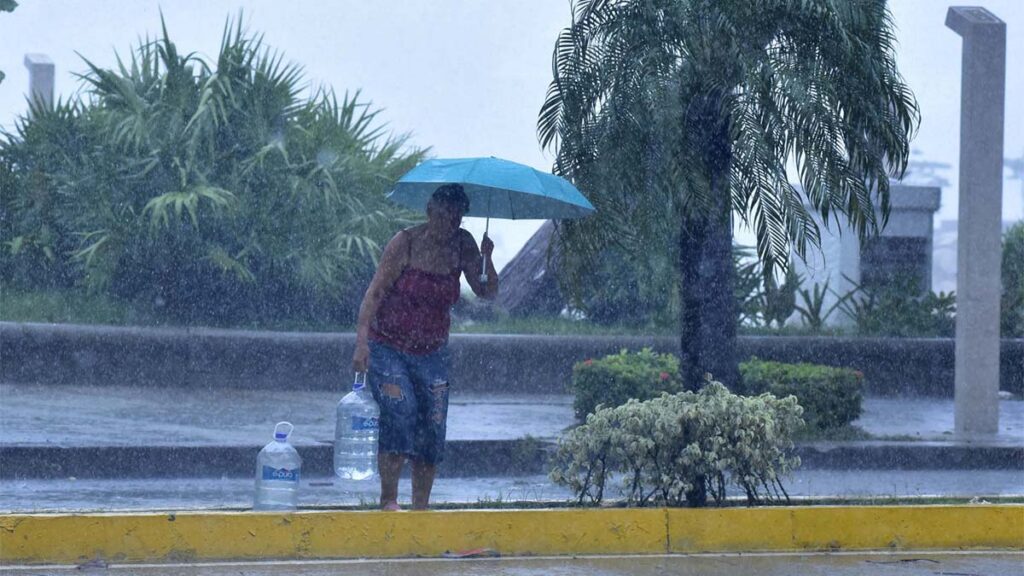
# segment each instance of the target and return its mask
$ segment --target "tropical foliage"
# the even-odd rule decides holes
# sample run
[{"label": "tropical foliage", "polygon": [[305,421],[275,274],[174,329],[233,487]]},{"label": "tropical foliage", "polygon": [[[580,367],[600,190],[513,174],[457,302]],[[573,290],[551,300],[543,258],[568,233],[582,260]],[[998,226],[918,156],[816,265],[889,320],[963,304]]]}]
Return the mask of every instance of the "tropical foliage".
[{"label": "tropical foliage", "polygon": [[801,409],[793,397],[779,399],[769,394],[753,397],[732,395],[721,383],[711,382],[698,393],[665,394],[647,401],[631,400],[621,406],[602,408],[587,417],[586,423],[576,428],[560,440],[551,477],[554,482],[570,488],[579,504],[600,504],[604,499],[619,496],[632,506],[660,505],[664,506],[703,505],[708,495],[719,505],[724,504],[728,486],[735,486],[745,495],[750,505],[789,499],[780,480],[801,463],[793,453],[792,435],[802,426]]},{"label": "tropical foliage", "polygon": [[1010,228],[1004,235],[1002,253],[1002,289],[1001,314],[1002,324],[1001,329],[1003,337],[1024,338],[1024,221],[1020,221]]},{"label": "tropical foliage", "polygon": [[955,332],[956,302],[955,294],[942,292],[920,292],[918,280],[910,278],[894,278],[891,284],[878,288],[857,286],[839,305],[839,309],[854,321],[857,333],[864,336],[930,337],[953,337]]},{"label": "tropical foliage", "polygon": [[[839,295],[829,287],[831,281],[825,280],[823,284],[815,283],[811,288],[802,288],[798,290],[800,302],[794,307],[800,317],[802,324],[815,333],[822,331],[830,317],[846,303],[853,293],[849,292],[843,295]],[[831,293],[836,296],[836,300],[826,307],[826,296]]]},{"label": "tropical foliage", "polygon": [[675,290],[677,273],[672,262],[663,251],[653,250],[640,257],[616,247],[608,247],[586,272],[587,280],[577,291],[561,291],[568,296],[573,306],[584,312],[587,318],[598,324],[655,327],[674,326],[678,320],[678,296]]},{"label": "tropical foliage", "polygon": [[[619,247],[607,247],[592,266],[576,270],[576,279],[586,278],[577,288],[563,291],[574,307],[584,312],[587,319],[601,325],[615,325],[656,329],[677,327],[679,322],[679,270],[668,253],[676,253],[671,247],[653,246],[643,254],[631,254]],[[765,276],[762,264],[747,246],[734,245],[733,252],[736,280],[734,291],[738,313],[737,321],[741,327],[781,327],[795,310],[795,295],[800,278],[791,270],[783,275],[781,284],[774,276]]]},{"label": "tropical foliage", "polygon": [[146,301],[176,317],[194,319],[274,314],[351,316],[382,244],[409,216],[388,204],[382,193],[423,155],[420,151],[404,152],[405,138],[386,135],[371,107],[356,94],[338,97],[331,89],[308,89],[301,70],[229,20],[215,62],[179,50],[164,28],[161,39],[144,42],[112,70],[86,61],[81,98],[58,103],[51,109],[37,106],[0,140],[0,215],[5,253],[1,263],[4,282],[18,281],[37,286],[83,285],[124,298]]},{"label": "tropical foliage", "polygon": [[[542,145],[556,149],[555,170],[573,180],[595,204],[598,216],[562,224],[560,234],[567,288],[576,290],[605,249],[611,246],[639,256],[658,248],[678,266],[684,382],[696,382],[707,371],[728,384],[736,384],[734,274],[730,265],[732,218],[737,218],[756,232],[756,251],[768,276],[787,266],[791,252],[801,256],[819,241],[819,230],[805,202],[829,224],[844,218],[861,237],[876,231],[888,212],[890,177],[901,175],[909,156],[908,141],[918,119],[916,104],[895,67],[893,23],[883,0],[579,0],[573,3],[573,23],[560,34],[553,55],[554,76],[537,125]],[[795,165],[801,187],[789,183],[787,165]]]}]

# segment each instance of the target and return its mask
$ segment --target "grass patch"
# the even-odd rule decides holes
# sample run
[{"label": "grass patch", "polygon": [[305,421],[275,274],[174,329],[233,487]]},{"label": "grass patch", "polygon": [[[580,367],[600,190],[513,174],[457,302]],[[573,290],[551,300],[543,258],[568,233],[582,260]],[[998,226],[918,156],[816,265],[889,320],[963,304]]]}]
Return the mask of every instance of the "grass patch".
[{"label": "grass patch", "polygon": [[75,291],[25,292],[6,289],[0,291],[0,320],[17,322],[124,325],[135,323],[149,325],[154,321],[150,318],[146,318],[131,306],[102,295],[97,295]]},{"label": "grass patch", "polygon": [[780,327],[766,327],[742,326],[738,327],[738,334],[745,336],[807,336],[830,337],[855,336],[857,335],[853,330],[840,327],[827,327],[816,330],[800,325],[787,325]]},{"label": "grass patch", "polygon": [[453,323],[451,332],[474,334],[527,334],[550,335],[625,335],[648,336],[677,336],[674,327],[643,327],[620,325],[603,325],[584,320],[576,320],[565,318],[551,318],[533,317],[531,318],[503,318],[489,321]]},{"label": "grass patch", "polygon": [[131,302],[117,300],[103,294],[92,294],[77,290],[32,292],[4,289],[0,291],[0,321],[42,323],[159,327],[206,327],[232,329],[295,332],[354,332],[355,326],[288,318],[271,318],[245,322],[226,322],[206,321],[184,322],[166,318],[150,307]]}]

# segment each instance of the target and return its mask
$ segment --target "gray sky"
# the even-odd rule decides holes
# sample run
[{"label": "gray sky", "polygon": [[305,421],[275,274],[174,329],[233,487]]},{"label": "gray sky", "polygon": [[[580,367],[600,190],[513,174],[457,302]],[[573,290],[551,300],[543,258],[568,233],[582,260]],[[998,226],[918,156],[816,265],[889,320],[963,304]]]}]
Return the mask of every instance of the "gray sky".
[{"label": "gray sky", "polygon": [[[122,0],[22,0],[15,13],[0,15],[0,67],[8,76],[0,88],[0,125],[9,127],[23,110],[28,78],[21,59],[26,52],[46,52],[57,64],[57,93],[66,96],[79,87],[72,74],[85,68],[76,52],[101,65],[113,65],[115,49],[124,55],[140,36],[157,34],[161,7],[171,35],[182,51],[195,51],[208,56],[217,52],[225,19],[243,8],[248,29],[264,33],[266,43],[284,52],[286,59],[304,65],[310,83],[331,85],[339,92],[361,89],[363,97],[384,110],[380,115],[394,132],[411,133],[413,144],[431,147],[435,157],[499,156],[548,170],[552,158],[540,150],[535,133],[537,114],[551,76],[551,53],[557,33],[571,21],[567,0],[302,1]],[[918,159],[951,164],[951,169],[941,174],[952,183],[943,190],[943,205],[935,221],[955,218],[959,122],[960,38],[943,25],[948,6],[965,4],[943,0],[890,0],[898,28],[900,68],[920,102],[923,120],[913,148],[920,151]],[[978,2],[1008,23],[1005,151],[1007,156],[1024,157],[1024,34],[1024,0],[985,0]],[[495,260],[499,268],[513,256],[541,222],[491,221],[491,234],[497,245]],[[1004,219],[1024,218],[1024,189],[1020,180],[1004,181]],[[484,222],[468,221],[466,225],[478,238]]]}]

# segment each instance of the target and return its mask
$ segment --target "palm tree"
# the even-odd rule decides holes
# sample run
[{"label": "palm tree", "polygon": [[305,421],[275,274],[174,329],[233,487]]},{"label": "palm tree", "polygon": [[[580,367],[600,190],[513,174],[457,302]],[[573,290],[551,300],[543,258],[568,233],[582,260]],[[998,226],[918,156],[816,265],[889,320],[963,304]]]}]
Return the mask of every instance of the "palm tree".
[{"label": "palm tree", "polygon": [[48,259],[82,273],[89,288],[107,290],[126,298],[159,302],[166,312],[189,319],[261,319],[277,314],[353,321],[360,285],[365,286],[382,245],[411,215],[385,200],[383,192],[423,157],[424,150],[408,149],[405,136],[386,134],[371,106],[356,94],[337,97],[330,89],[308,90],[301,68],[262,44],[262,37],[244,32],[241,18],[227,23],[215,62],[179,50],[164,27],[160,38],[144,42],[114,68],[102,68],[86,60],[87,72],[82,75],[84,99],[58,104],[51,110],[39,108],[20,120],[13,133],[0,133],[0,184],[9,183],[0,199],[0,222],[9,217],[12,224],[0,232],[8,257],[0,257],[0,274],[18,273],[16,258]]},{"label": "palm tree", "polygon": [[[708,373],[728,384],[737,385],[735,275],[731,261],[732,227],[734,217],[756,232],[756,249],[767,276],[787,269],[791,252],[801,257],[819,242],[819,230],[805,202],[830,226],[844,218],[861,237],[876,232],[889,213],[889,178],[901,176],[909,157],[909,139],[919,121],[916,103],[895,66],[893,24],[884,0],[577,0],[573,6],[573,23],[559,35],[553,54],[553,78],[538,119],[540,144],[557,152],[554,170],[578,183],[597,208],[597,217],[560,225],[562,263],[571,289],[607,246],[625,248],[640,256],[655,246],[674,252],[679,272],[681,371],[687,386],[698,387]],[[795,167],[801,187],[791,185],[786,174]]]}]

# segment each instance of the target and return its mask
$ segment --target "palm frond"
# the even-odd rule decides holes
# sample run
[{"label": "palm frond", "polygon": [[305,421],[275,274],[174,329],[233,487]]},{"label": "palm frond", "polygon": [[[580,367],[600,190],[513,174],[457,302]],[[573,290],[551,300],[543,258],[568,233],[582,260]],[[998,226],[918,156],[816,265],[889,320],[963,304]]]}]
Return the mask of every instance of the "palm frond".
[{"label": "palm frond", "polygon": [[[537,119],[540,145],[555,150],[555,170],[578,184],[597,207],[596,224],[569,224],[561,227],[566,254],[588,258],[616,239],[624,220],[650,228],[642,219],[659,218],[639,197],[649,197],[651,206],[662,206],[660,218],[705,219],[717,201],[710,176],[727,164],[731,209],[757,236],[756,249],[769,274],[776,267],[786,268],[792,254],[802,257],[821,240],[813,210],[827,226],[846,222],[863,237],[885,224],[889,203],[889,180],[903,174],[909,153],[909,142],[919,121],[917,103],[896,69],[892,18],[883,0],[660,1],[632,0],[583,0],[573,3],[573,22],[557,38],[552,57],[553,77]],[[728,150],[708,148],[724,125],[728,132]],[[787,166],[796,165],[800,187],[788,182]]]}]

